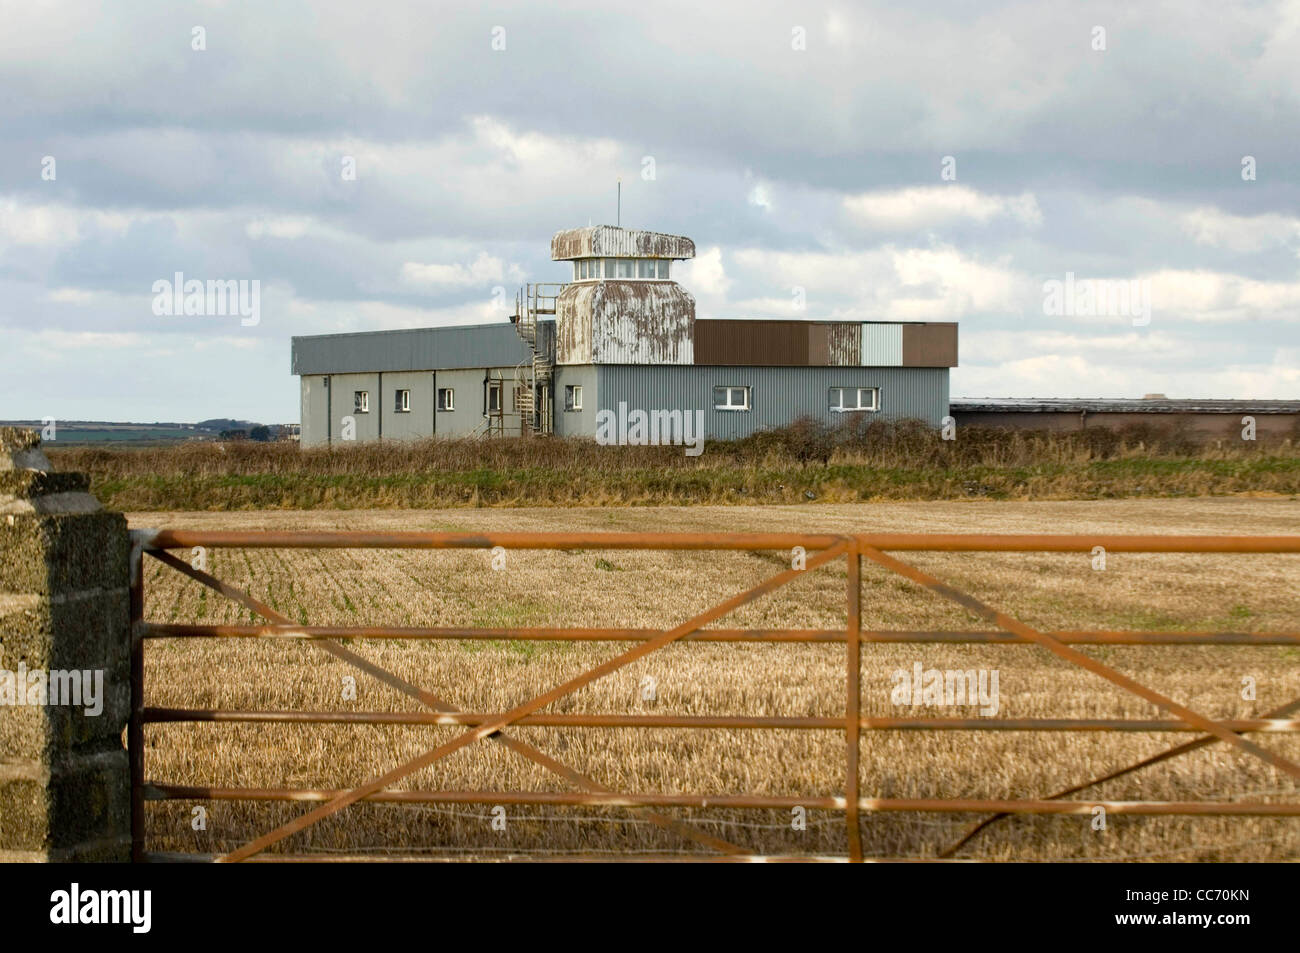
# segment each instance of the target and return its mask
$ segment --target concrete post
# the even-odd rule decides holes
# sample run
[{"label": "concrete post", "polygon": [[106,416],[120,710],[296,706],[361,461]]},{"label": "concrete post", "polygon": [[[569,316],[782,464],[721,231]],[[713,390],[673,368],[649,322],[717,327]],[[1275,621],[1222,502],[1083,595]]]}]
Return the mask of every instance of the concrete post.
[{"label": "concrete post", "polygon": [[104,511],[88,491],[88,479],[80,473],[52,473],[36,431],[0,426],[0,861],[129,861],[131,838],[129,766],[123,736],[130,709],[129,539],[123,515]]}]

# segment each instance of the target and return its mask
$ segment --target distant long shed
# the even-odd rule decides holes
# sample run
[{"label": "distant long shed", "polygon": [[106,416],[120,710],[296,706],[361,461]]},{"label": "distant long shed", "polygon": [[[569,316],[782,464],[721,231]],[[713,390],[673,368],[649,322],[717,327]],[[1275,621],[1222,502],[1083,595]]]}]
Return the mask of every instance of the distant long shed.
[{"label": "distant long shed", "polygon": [[1022,429],[1065,431],[1096,427],[1119,428],[1136,424],[1183,429],[1190,435],[1205,439],[1240,438],[1247,417],[1253,418],[1256,437],[1283,438],[1300,438],[1300,400],[1248,400],[1170,399],[1158,395],[1139,399],[954,398],[950,401],[951,414],[959,425]]},{"label": "distant long shed", "polygon": [[694,297],[670,277],[673,262],[695,257],[695,244],[687,237],[608,226],[559,231],[552,240],[552,259],[570,264],[572,282],[527,285],[520,290],[508,320],[483,325],[295,337],[292,341],[292,372],[301,378],[302,444],[479,435],[598,436],[598,414],[701,412],[707,439],[732,439],[808,417],[833,423],[852,417],[915,418],[938,427],[948,413],[949,369],[957,364],[957,324],[949,322],[913,323],[818,320],[696,320]]}]

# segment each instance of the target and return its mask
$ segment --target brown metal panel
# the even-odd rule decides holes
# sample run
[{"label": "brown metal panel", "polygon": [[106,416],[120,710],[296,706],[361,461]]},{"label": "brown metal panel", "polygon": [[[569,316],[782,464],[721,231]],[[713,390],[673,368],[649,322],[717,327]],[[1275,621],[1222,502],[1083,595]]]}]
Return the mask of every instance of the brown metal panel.
[{"label": "brown metal panel", "polygon": [[958,362],[957,339],[957,323],[903,323],[902,364],[906,367],[956,367]]},{"label": "brown metal panel", "polygon": [[830,338],[832,326],[827,324],[817,323],[809,326],[809,342],[808,346],[809,354],[809,365],[824,366],[831,364],[830,355]]},{"label": "brown metal panel", "polygon": [[805,321],[731,319],[697,320],[695,324],[695,364],[700,365],[803,366],[809,365],[810,337],[810,323]]}]

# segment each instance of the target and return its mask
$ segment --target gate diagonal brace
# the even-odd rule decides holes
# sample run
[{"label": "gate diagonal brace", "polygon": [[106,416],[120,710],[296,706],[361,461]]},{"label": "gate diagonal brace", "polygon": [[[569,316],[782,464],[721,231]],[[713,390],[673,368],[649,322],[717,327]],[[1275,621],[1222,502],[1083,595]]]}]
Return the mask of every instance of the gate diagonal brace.
[{"label": "gate diagonal brace", "polygon": [[[1207,735],[1184,743],[1102,776],[1058,791],[1046,796],[1044,800],[1061,799],[1161,762],[1204,747],[1218,740],[1215,736]],[[992,824],[1011,815],[1005,812],[991,815],[975,824],[957,841],[936,856],[942,859],[953,857],[959,850]],[[1300,698],[1273,709],[1259,716],[1260,720],[1282,718],[1300,709]]]},{"label": "gate diagonal brace", "polygon": [[848,551],[851,541],[843,538],[839,542],[808,559],[803,569],[786,570],[608,661],[443,744],[371,781],[317,808],[220,858],[218,862],[239,862],[392,784],[401,779],[474,742],[490,736],[522,717],[549,705],[594,681],[691,633],[738,608],[804,574],[843,555]]},{"label": "gate diagonal brace", "polygon": [[1145,686],[1083,653],[985,604],[974,597],[942,582],[919,569],[868,546],[862,546],[862,553],[873,561],[938,594],[954,601],[986,621],[994,622],[1001,628],[1027,641],[1041,645],[1058,655],[1175,715],[1183,721],[1261,759],[1300,780],[1300,766],[1285,758],[1249,740],[1216,721],[1200,714]]},{"label": "gate diagonal brace", "polygon": [[[332,640],[309,640],[336,657],[356,667],[440,713],[462,713],[453,705],[367,660]],[[231,599],[273,622],[292,625],[293,621],[238,588],[231,586],[208,573],[194,568],[165,550],[149,550],[150,554],[172,568]],[[615,792],[592,779],[517,738],[498,732],[491,738],[509,749],[562,777],[578,788],[594,794],[610,794]],[[633,806],[629,808],[657,825],[710,848],[727,854],[750,855],[751,851],[725,840],[698,830],[683,821]]]}]

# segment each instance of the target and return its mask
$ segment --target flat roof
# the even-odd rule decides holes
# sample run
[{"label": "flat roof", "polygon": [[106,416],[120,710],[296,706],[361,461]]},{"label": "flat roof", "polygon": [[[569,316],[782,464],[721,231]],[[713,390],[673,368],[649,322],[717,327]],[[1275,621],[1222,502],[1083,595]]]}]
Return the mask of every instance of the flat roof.
[{"label": "flat roof", "polygon": [[949,409],[966,412],[1007,413],[1239,413],[1270,414],[1300,413],[1300,400],[1251,399],[1179,399],[1157,398],[1146,399],[1058,398],[951,398]]},{"label": "flat roof", "polygon": [[510,321],[482,324],[410,329],[352,332],[292,337],[291,342],[291,373],[297,375],[343,373],[414,371],[445,369],[511,367],[531,359],[531,353]]}]

